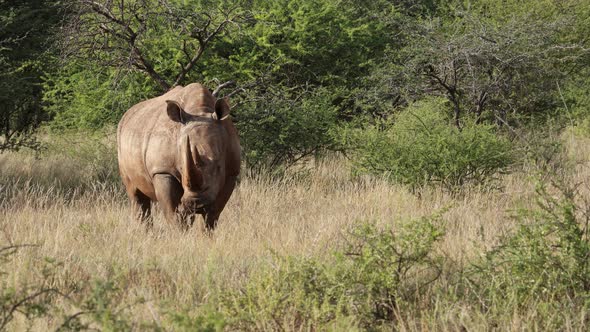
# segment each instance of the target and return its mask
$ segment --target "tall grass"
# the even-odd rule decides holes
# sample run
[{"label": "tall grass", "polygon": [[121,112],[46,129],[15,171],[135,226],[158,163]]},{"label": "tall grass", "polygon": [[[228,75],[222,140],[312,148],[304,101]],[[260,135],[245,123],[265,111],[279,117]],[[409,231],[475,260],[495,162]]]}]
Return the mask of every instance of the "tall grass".
[{"label": "tall grass", "polygon": [[[468,284],[461,281],[461,272],[495,246],[516,228],[518,221],[513,218],[516,209],[534,209],[536,180],[529,175],[538,171],[531,166],[500,178],[501,190],[471,187],[458,195],[434,188],[426,188],[418,195],[378,177],[352,177],[349,162],[340,156],[313,162],[304,169],[292,170],[279,178],[262,175],[244,175],[221,216],[220,223],[214,234],[207,237],[200,222],[186,233],[166,223],[160,211],[156,208],[154,228],[150,233],[130,218],[129,205],[116,175],[116,160],[109,142],[100,153],[65,153],[53,150],[40,156],[10,153],[0,154],[0,243],[36,245],[18,250],[2,265],[0,278],[7,287],[23,290],[42,279],[44,269],[52,268],[48,285],[68,294],[53,299],[49,313],[33,320],[17,313],[9,326],[9,330],[54,330],[63,324],[64,320],[79,312],[93,312],[79,316],[88,326],[104,329],[108,327],[141,330],[149,326],[166,330],[193,329],[195,324],[214,328],[222,326],[198,319],[222,309],[215,304],[220,294],[232,293],[250,285],[259,271],[280,269],[276,257],[301,257],[329,264],[333,259],[333,251],[343,248],[346,239],[359,225],[369,224],[381,229],[400,229],[400,222],[439,214],[446,233],[434,246],[433,251],[444,259],[443,275],[429,291],[420,294],[411,310],[396,312],[396,319],[384,327],[403,330],[494,329],[505,330],[542,329],[544,320],[538,320],[540,312],[537,307],[523,308],[499,317],[459,294],[471,293]],[[568,137],[565,143],[576,162],[564,175],[571,182],[589,184],[590,178],[588,140]],[[573,310],[560,325],[565,330],[588,328],[588,317],[582,312]],[[350,329],[356,321],[343,319],[330,326],[335,329]],[[129,325],[107,325],[106,316],[125,319]],[[97,303],[102,303],[108,299],[109,315],[100,316]],[[580,193],[583,198],[590,199],[588,188],[582,187]],[[304,329],[302,324],[289,329]]]}]

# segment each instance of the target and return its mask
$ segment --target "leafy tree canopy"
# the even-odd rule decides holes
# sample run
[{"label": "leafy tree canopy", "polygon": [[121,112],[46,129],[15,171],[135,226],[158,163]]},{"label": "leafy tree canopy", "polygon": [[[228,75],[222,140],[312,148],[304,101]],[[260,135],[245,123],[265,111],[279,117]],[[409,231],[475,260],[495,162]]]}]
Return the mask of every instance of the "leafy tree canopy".
[{"label": "leafy tree canopy", "polygon": [[35,141],[29,132],[41,122],[46,119],[41,102],[42,89],[40,85],[42,73],[46,71],[50,57],[47,51],[50,45],[55,26],[60,22],[60,1],[25,0],[15,1],[0,0],[0,151],[11,149],[17,149],[22,146],[37,146]]}]

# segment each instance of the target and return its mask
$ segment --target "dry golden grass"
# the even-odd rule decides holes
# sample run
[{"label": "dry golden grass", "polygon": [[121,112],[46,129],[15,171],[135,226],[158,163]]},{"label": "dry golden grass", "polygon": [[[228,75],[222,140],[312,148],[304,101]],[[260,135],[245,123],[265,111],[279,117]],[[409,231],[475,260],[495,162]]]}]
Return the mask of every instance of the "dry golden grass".
[{"label": "dry golden grass", "polygon": [[[394,224],[400,220],[430,215],[445,210],[442,218],[446,223],[447,234],[438,249],[459,265],[497,243],[499,237],[511,229],[514,224],[511,213],[515,208],[533,206],[534,180],[526,171],[504,176],[500,179],[501,190],[469,189],[457,197],[435,189],[424,190],[419,197],[398,186],[376,178],[351,179],[347,160],[334,158],[316,163],[306,171],[295,172],[278,180],[244,175],[221,217],[219,226],[211,237],[206,236],[200,224],[184,233],[172,225],[166,224],[160,212],[156,210],[154,231],[147,233],[143,227],[129,218],[129,206],[121,186],[115,182],[97,182],[92,173],[96,165],[85,164],[69,157],[54,155],[37,158],[22,154],[0,154],[0,243],[34,244],[39,247],[22,248],[5,267],[7,274],[4,278],[18,288],[37,278],[33,272],[43,265],[44,257],[51,257],[62,264],[51,284],[62,287],[99,278],[120,278],[125,281],[125,288],[120,295],[120,303],[133,303],[142,297],[149,301],[131,307],[132,320],[153,322],[166,325],[165,313],[159,304],[166,303],[166,308],[181,310],[206,302],[211,293],[211,287],[234,287],[244,282],[252,271],[271,258],[272,253],[321,257],[330,253],[340,242],[344,233],[358,223]],[[578,181],[590,179],[590,142],[577,139],[568,143],[570,154],[577,158],[578,163],[570,177]],[[484,317],[474,317],[469,308],[440,308],[450,321],[461,321],[464,326],[487,329]],[[31,329],[41,331],[56,328],[60,323],[60,316],[52,320],[37,320]],[[445,326],[422,322],[402,329],[445,330]],[[516,315],[511,320],[512,329],[519,330],[533,318]],[[20,330],[26,327],[24,319],[18,316],[11,329]],[[74,312],[75,308],[62,301],[64,314]],[[116,171],[116,165],[105,165],[107,173]]]}]

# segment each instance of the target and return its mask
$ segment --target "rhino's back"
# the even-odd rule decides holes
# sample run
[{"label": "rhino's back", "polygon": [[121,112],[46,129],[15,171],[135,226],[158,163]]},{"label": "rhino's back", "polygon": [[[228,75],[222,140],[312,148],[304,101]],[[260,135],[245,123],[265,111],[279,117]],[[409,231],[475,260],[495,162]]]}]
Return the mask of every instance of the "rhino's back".
[{"label": "rhino's back", "polygon": [[156,200],[152,182],[152,175],[159,173],[169,173],[177,176],[176,165],[176,137],[178,133],[178,125],[169,119],[167,115],[165,100],[170,99],[179,89],[175,89],[162,96],[141,102],[135,105],[126,112],[119,123],[117,133],[119,170],[124,183],[129,191],[138,190],[154,200]]}]

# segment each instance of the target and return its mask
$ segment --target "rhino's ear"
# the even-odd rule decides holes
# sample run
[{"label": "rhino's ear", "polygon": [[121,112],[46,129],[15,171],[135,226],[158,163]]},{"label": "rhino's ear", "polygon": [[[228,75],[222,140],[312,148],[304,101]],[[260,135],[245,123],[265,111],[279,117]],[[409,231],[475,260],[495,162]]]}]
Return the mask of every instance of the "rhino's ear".
[{"label": "rhino's ear", "polygon": [[213,118],[219,120],[225,120],[229,115],[230,111],[230,107],[227,98],[222,98],[224,99],[219,99],[216,101],[215,108],[215,113],[213,114]]},{"label": "rhino's ear", "polygon": [[181,105],[176,101],[172,100],[166,100],[167,106],[167,113],[170,119],[176,122],[179,122],[184,123],[183,114],[183,109]]}]

